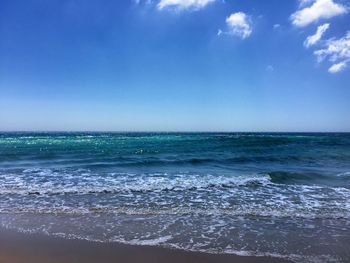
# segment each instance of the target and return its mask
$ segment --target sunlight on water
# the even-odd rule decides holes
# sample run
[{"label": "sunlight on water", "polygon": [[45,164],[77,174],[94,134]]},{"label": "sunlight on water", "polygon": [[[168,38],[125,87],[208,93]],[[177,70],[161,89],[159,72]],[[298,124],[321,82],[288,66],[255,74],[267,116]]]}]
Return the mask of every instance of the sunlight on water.
[{"label": "sunlight on water", "polygon": [[350,257],[348,246],[350,242],[350,135],[344,134],[147,134],[140,133],[104,134],[48,133],[36,134],[2,133],[0,139],[0,223],[6,227],[28,232],[39,232],[71,238],[78,238],[106,242],[120,242],[132,244],[155,245],[213,253],[231,253],[243,255],[270,255],[292,259],[297,262],[346,262]]}]

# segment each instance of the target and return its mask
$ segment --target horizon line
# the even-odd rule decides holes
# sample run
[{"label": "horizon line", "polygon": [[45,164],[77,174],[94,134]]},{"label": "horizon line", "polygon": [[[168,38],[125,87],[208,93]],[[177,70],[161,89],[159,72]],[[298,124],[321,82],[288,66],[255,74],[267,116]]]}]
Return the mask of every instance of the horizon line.
[{"label": "horizon line", "polygon": [[164,130],[156,131],[139,130],[139,131],[128,130],[122,131],[124,130],[117,131],[119,130],[0,130],[0,133],[61,133],[116,133],[350,133],[350,131],[267,131],[212,131],[204,131],[206,130],[200,131],[168,131]]}]

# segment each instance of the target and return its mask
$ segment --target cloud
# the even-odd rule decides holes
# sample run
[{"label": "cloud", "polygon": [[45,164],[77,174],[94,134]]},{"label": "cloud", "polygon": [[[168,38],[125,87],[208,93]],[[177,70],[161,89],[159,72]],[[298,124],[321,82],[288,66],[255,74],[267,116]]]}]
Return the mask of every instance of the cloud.
[{"label": "cloud", "polygon": [[274,67],[272,65],[268,65],[266,68],[266,72],[267,71],[271,72],[274,71]]},{"label": "cloud", "polygon": [[279,24],[274,24],[273,27],[273,29],[277,29],[280,28],[281,25]]},{"label": "cloud", "polygon": [[314,35],[308,36],[304,43],[304,46],[307,48],[311,46],[316,44],[322,37],[325,32],[329,27],[331,25],[328,23],[326,23],[318,27],[316,33]]},{"label": "cloud", "polygon": [[330,73],[336,73],[341,71],[346,68],[347,64],[347,62],[343,62],[345,61],[338,63],[331,66],[328,70]]},{"label": "cloud", "polygon": [[218,31],[218,35],[224,34],[234,35],[244,39],[250,36],[252,32],[252,28],[251,23],[249,18],[245,13],[241,12],[231,14],[229,17],[226,18],[226,22],[228,29],[227,33],[221,30]]},{"label": "cloud", "polygon": [[291,16],[292,23],[296,26],[301,27],[305,26],[313,22],[317,21],[321,19],[325,19],[333,17],[339,15],[347,13],[348,9],[344,6],[336,3],[332,0],[317,0],[311,1],[303,0],[304,4],[313,2],[311,6],[303,8],[299,10],[293,14]]},{"label": "cloud", "polygon": [[197,10],[200,9],[213,2],[217,0],[159,0],[161,1],[157,4],[157,8],[160,10],[170,7],[180,9],[193,9]]},{"label": "cloud", "polygon": [[133,1],[136,5],[143,4],[152,4],[152,0],[133,0]]},{"label": "cloud", "polygon": [[311,3],[315,2],[317,0],[299,0],[299,6],[302,7],[303,7],[310,4]]},{"label": "cloud", "polygon": [[337,39],[333,38],[326,41],[322,49],[314,51],[315,56],[316,55],[318,62],[322,62],[326,59],[333,64],[329,69],[329,72],[334,73],[338,72],[345,69],[347,67],[350,60],[350,30],[344,37]]}]

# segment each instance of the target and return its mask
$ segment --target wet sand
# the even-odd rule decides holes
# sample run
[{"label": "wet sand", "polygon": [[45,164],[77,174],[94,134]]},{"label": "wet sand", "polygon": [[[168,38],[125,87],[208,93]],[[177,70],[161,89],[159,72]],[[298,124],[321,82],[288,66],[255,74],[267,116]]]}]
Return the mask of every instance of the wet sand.
[{"label": "wet sand", "polygon": [[71,240],[38,234],[25,234],[0,228],[0,263],[98,263],[108,262],[139,263],[212,263],[259,263],[286,263],[291,261],[275,258],[265,257],[250,257],[231,255],[217,255],[202,253],[188,252],[180,250],[146,246],[137,246],[114,243],[100,243],[81,240]]}]

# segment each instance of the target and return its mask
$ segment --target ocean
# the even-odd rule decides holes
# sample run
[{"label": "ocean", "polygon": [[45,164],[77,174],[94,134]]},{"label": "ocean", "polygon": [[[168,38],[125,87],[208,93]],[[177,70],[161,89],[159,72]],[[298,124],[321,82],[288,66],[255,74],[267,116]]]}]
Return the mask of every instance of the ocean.
[{"label": "ocean", "polygon": [[50,235],[104,242],[117,242],[142,245],[152,245],[211,253],[231,253],[241,255],[272,256],[290,259],[296,262],[350,262],[350,133],[28,133],[0,133],[0,225],[17,231],[43,233]]}]

